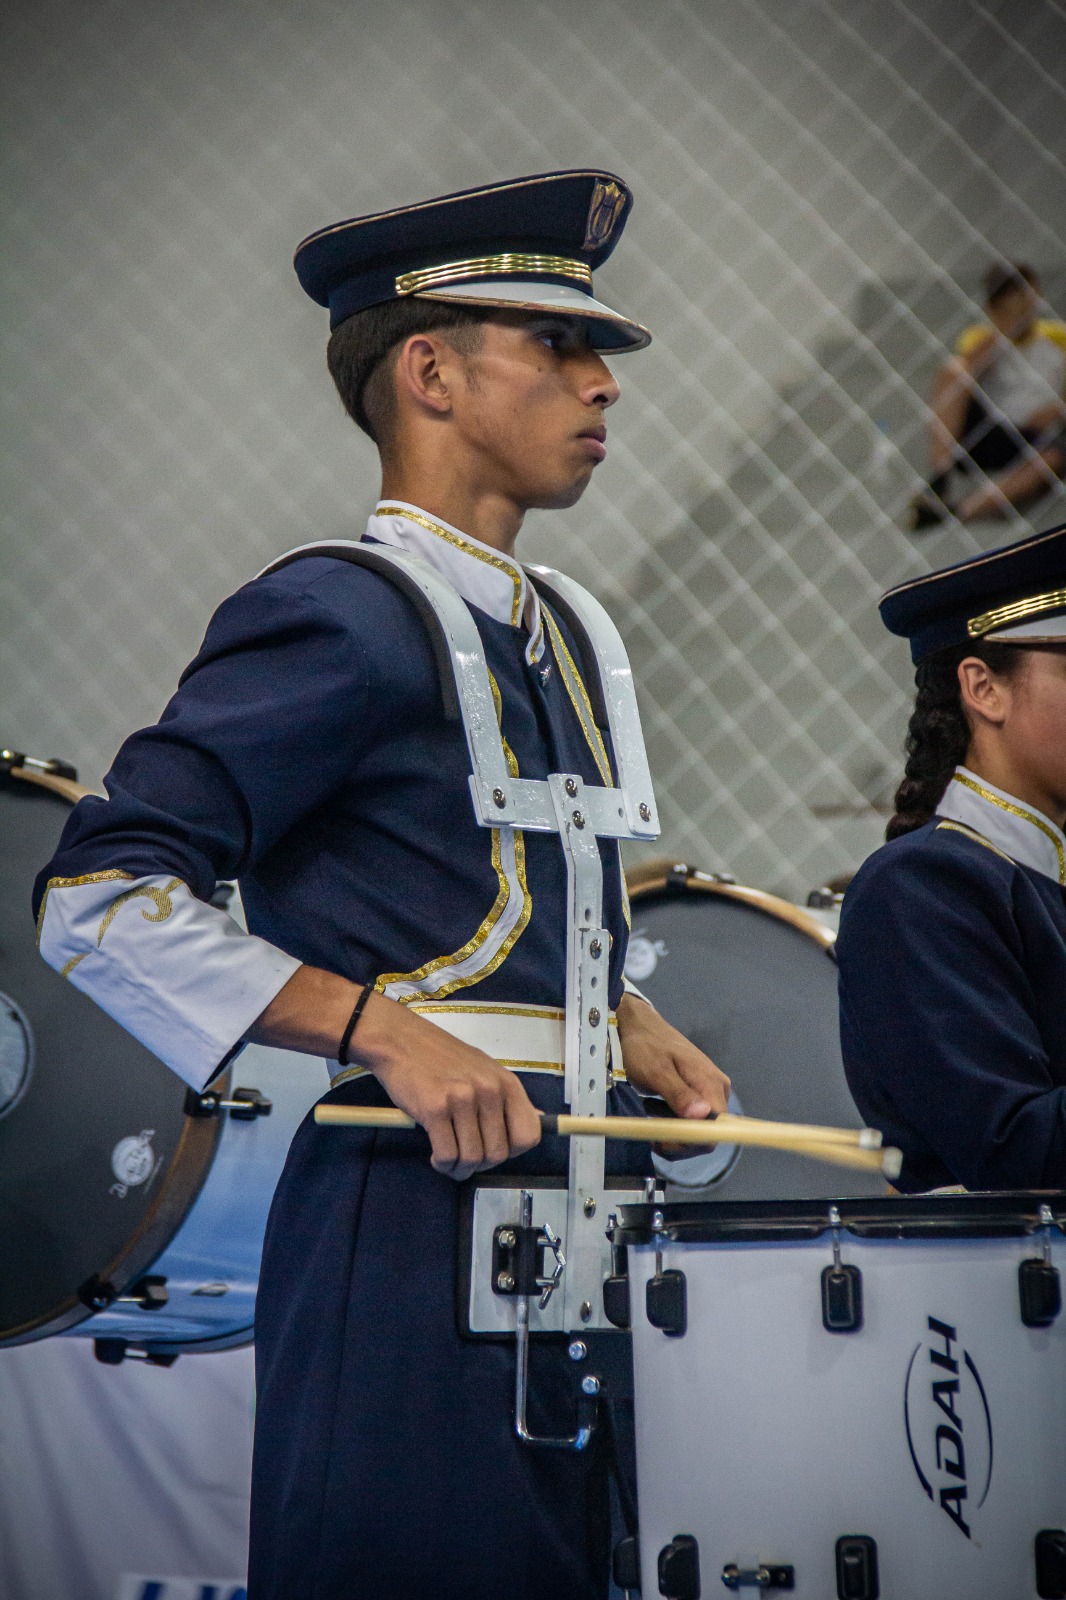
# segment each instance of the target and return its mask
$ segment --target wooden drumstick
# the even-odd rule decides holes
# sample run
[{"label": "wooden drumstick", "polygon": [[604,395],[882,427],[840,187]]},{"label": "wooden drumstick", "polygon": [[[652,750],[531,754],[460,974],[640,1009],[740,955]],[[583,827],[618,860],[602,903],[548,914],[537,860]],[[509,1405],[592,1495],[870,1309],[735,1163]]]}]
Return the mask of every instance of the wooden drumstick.
[{"label": "wooden drumstick", "polygon": [[[703,1120],[627,1117],[584,1117],[541,1113],[542,1132],[547,1135],[606,1137],[628,1141],[705,1146],[717,1143],[743,1144],[787,1151],[852,1169],[879,1172],[892,1179],[899,1176],[901,1153],[890,1146],[880,1150],[860,1148],[856,1142],[842,1143],[823,1138],[824,1130],[786,1124],[761,1124],[758,1120],[734,1117]],[[369,1107],[322,1104],[315,1107],[315,1121],[321,1125],[397,1129],[417,1127],[415,1120],[393,1107]]]}]

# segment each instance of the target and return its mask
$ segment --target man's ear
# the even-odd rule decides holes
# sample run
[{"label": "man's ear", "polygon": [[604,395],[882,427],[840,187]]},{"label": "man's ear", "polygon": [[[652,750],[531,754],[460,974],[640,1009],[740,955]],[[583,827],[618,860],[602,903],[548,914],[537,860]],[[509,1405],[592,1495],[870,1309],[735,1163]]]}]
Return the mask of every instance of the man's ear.
[{"label": "man's ear", "polygon": [[977,657],[971,656],[963,659],[958,668],[958,676],[962,706],[971,717],[994,726],[1001,726],[1010,710],[1011,686],[1005,679],[992,672],[988,665]]},{"label": "man's ear", "polygon": [[395,380],[398,400],[414,405],[419,411],[442,416],[450,412],[452,405],[448,371],[455,354],[445,341],[431,334],[418,334],[408,338],[398,352],[395,365]]}]

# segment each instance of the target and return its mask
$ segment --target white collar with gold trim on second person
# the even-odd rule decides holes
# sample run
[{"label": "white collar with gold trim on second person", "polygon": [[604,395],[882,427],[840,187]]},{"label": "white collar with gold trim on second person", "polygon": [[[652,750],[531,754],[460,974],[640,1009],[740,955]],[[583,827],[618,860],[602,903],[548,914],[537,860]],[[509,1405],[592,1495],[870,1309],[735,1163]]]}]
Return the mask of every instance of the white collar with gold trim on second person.
[{"label": "white collar with gold trim on second person", "polygon": [[529,663],[538,665],[545,651],[545,641],[540,602],[536,591],[519,562],[408,503],[392,499],[379,502],[368,522],[367,538],[407,551],[427,561],[469,602],[496,620],[517,627],[523,625],[529,636],[524,655]]},{"label": "white collar with gold trim on second person", "polygon": [[938,817],[959,823],[971,829],[1018,863],[1034,869],[1061,885],[1066,885],[1066,834],[1041,812],[988,782],[962,766],[958,766],[936,811]]}]

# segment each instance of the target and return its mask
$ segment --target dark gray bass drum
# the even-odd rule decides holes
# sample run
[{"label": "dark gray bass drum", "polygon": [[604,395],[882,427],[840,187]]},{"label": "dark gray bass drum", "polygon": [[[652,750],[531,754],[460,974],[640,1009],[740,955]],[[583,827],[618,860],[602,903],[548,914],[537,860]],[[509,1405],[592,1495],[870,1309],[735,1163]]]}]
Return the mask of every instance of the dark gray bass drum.
[{"label": "dark gray bass drum", "polygon": [[262,1239],[269,1204],[293,1131],[326,1084],[323,1062],[250,1046],[206,1095],[189,1092],[176,1075],[41,959],[36,950],[29,900],[35,875],[52,855],[72,806],[86,793],[69,767],[0,750],[0,1347],[64,1332],[94,1337],[100,1359],[116,1361],[131,1350],[166,1364],[181,1352],[224,1348],[250,1342]]},{"label": "dark gray bass drum", "polygon": [[[735,1098],[733,1108],[753,1117],[855,1128],[863,1125],[847,1086],[840,1055],[834,931],[830,920],[772,895],[681,866],[654,862],[629,874],[633,924],[625,972],[659,1011],[731,1076]],[[719,1174],[703,1195],[727,1200],[820,1198],[838,1195],[884,1195],[886,1184],[877,1176],[834,1168],[784,1152],[747,1148],[722,1153]]]}]

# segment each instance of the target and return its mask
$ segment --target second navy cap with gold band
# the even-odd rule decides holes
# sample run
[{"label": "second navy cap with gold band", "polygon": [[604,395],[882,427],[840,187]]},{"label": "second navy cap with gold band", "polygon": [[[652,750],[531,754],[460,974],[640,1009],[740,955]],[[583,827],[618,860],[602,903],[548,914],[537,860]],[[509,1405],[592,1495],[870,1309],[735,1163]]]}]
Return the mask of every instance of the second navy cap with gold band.
[{"label": "second navy cap with gold band", "polygon": [[318,231],[300,243],[293,260],[300,283],[314,301],[329,308],[331,329],[368,307],[411,296],[490,309],[546,311],[588,319],[592,347],[617,352],[642,348],[651,341],[648,331],[593,297],[592,274],[610,255],[622,234],[633,199],[627,184],[611,173],[585,170],[541,174],[451,194],[419,204],[344,221]]},{"label": "second navy cap with gold band", "polygon": [[985,639],[996,642],[1034,645],[1043,643],[1066,644],[1066,524],[900,585],[885,594],[878,605],[882,619],[890,632],[909,639],[914,662],[940,649]]}]

